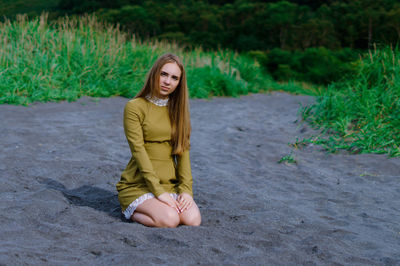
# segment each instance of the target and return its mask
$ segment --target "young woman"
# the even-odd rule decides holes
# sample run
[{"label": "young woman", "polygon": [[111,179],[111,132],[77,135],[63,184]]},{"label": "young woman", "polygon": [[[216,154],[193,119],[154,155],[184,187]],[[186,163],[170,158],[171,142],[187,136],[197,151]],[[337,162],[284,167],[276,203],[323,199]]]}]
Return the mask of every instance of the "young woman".
[{"label": "young woman", "polygon": [[195,226],[201,225],[201,213],[193,199],[192,186],[192,179],[189,155],[191,129],[190,124],[189,104],[185,70],[179,58],[172,54],[164,54],[155,62],[148,75],[144,86],[134,99],[126,104],[124,112],[124,130],[131,150],[132,156],[117,185],[118,195],[122,210],[126,218],[153,227],[175,227],[181,224]]}]

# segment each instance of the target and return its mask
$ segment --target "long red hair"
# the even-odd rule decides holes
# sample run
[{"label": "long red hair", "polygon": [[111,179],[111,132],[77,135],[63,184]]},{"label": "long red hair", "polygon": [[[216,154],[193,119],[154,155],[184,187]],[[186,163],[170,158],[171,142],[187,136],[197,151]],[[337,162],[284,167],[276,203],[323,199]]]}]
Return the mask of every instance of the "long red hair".
[{"label": "long red hair", "polygon": [[153,97],[158,95],[160,91],[160,80],[161,68],[168,63],[176,63],[181,71],[180,81],[174,92],[169,95],[168,108],[169,115],[171,126],[171,138],[172,154],[181,155],[186,150],[190,148],[190,140],[191,128],[190,121],[189,102],[186,73],[182,63],[178,56],[170,53],[167,53],[158,58],[152,67],[148,74],[144,85],[140,92],[135,97],[135,98],[148,96]]}]

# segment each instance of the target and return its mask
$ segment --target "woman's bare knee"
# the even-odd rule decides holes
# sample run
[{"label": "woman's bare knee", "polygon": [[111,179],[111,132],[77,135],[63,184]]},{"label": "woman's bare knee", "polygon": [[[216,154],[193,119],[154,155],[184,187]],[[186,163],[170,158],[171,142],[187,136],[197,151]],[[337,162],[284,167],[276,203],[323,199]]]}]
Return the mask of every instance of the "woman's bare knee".
[{"label": "woman's bare knee", "polygon": [[157,227],[165,227],[174,228],[178,226],[180,222],[180,219],[178,213],[172,208],[166,208],[165,211],[164,211],[155,217],[155,223]]},{"label": "woman's bare knee", "polygon": [[186,211],[183,212],[180,216],[181,224],[187,225],[190,226],[199,226],[201,223],[201,215],[199,210],[196,204],[194,204],[193,206]]},{"label": "woman's bare knee", "polygon": [[182,224],[190,226],[199,226],[201,223],[201,218],[200,214],[193,214],[188,216],[187,216],[182,219]]},{"label": "woman's bare knee", "polygon": [[193,226],[200,226],[201,222],[201,217],[199,213],[198,215],[196,215],[190,220],[188,225]]}]

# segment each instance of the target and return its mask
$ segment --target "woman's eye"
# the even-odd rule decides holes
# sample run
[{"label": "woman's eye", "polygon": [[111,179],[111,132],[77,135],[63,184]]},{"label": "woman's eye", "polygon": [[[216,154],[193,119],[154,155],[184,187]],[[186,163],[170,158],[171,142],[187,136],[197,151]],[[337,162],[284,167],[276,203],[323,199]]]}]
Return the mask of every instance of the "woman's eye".
[{"label": "woman's eye", "polygon": [[163,73],[162,71],[161,76],[166,76],[167,75],[164,71]]},{"label": "woman's eye", "polygon": [[173,77],[174,80],[178,80],[178,78],[177,77]]}]

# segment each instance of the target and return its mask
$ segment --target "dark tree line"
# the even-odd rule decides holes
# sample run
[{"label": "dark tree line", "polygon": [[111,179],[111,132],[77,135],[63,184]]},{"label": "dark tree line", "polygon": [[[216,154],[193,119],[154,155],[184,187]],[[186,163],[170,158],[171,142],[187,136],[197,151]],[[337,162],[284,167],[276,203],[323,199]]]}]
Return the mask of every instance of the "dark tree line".
[{"label": "dark tree line", "polygon": [[37,15],[43,10],[50,11],[50,18],[61,16],[95,12],[100,19],[121,25],[123,29],[143,39],[160,39],[176,41],[190,48],[201,45],[205,49],[228,48],[247,53],[256,58],[274,78],[303,80],[315,83],[328,83],[342,77],[344,73],[352,73],[355,64],[348,63],[359,58],[359,54],[374,45],[383,46],[390,44],[397,45],[400,39],[400,0],[293,0],[289,1],[259,0],[93,0],[61,0],[57,3],[51,0],[35,0],[35,4],[26,0],[14,0],[0,6],[1,15],[14,15],[17,9],[32,16]]},{"label": "dark tree line", "polygon": [[66,12],[72,14],[88,12],[96,12],[101,18],[114,23],[119,23],[127,30],[143,38],[155,38],[172,40],[191,45],[202,45],[205,49],[229,48],[241,51],[258,50],[269,50],[275,48],[280,48],[284,50],[303,50],[310,47],[325,47],[329,49],[336,49],[346,47],[360,49],[370,48],[373,43],[382,44],[394,44],[398,42],[400,37],[400,3],[395,0],[360,0],[326,1],[296,0],[290,1],[220,0],[198,1],[191,0],[177,1],[147,0],[143,1],[133,0],[64,0],[59,3],[58,9],[60,13]]}]

